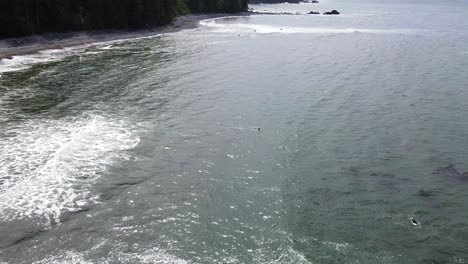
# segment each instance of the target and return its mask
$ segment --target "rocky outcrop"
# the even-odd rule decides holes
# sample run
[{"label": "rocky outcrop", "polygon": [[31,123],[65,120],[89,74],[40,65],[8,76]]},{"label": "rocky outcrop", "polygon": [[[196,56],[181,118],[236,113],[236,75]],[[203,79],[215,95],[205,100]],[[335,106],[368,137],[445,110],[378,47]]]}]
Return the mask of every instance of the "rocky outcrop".
[{"label": "rocky outcrop", "polygon": [[338,15],[341,13],[336,10],[331,10],[333,11],[322,13],[325,15]]}]

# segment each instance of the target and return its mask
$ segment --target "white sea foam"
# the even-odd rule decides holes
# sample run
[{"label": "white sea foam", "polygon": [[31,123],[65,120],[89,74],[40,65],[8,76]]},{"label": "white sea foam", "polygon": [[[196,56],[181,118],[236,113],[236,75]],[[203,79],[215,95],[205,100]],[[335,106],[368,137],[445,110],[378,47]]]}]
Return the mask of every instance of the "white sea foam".
[{"label": "white sea foam", "polygon": [[100,259],[99,261],[89,260],[86,253],[81,253],[74,251],[62,251],[55,255],[50,256],[32,263],[37,264],[80,264],[103,263],[137,263],[160,264],[186,264],[189,262],[167,253],[164,249],[155,248],[139,253],[124,253],[116,249],[113,249],[106,258]]},{"label": "white sea foam", "polygon": [[[67,57],[78,54],[83,55],[96,54],[107,50],[118,49],[118,45],[127,42],[132,42],[159,37],[163,34],[155,34],[155,35],[136,37],[128,37],[119,39],[102,41],[95,42],[58,49],[48,49],[39,51],[32,54],[14,56],[10,59],[0,59],[0,78],[2,73],[26,70],[37,64],[59,61]],[[88,51],[86,50],[93,47],[92,51]]]},{"label": "white sea foam", "polygon": [[53,62],[62,60],[64,58],[69,56],[83,51],[87,47],[84,45],[71,48],[55,49],[40,51],[34,54],[14,56],[10,59],[0,59],[0,74],[2,73],[18,71],[28,69],[34,65],[41,63]]},{"label": "white sea foam", "polygon": [[385,34],[395,34],[410,33],[412,30],[394,30],[390,29],[386,30],[378,29],[349,28],[314,27],[280,27],[267,25],[236,23],[222,23],[227,18],[217,18],[213,19],[209,19],[200,21],[200,24],[205,27],[211,28],[214,32],[225,33],[242,33],[271,34],[275,33],[288,34],[329,34],[352,33],[362,33]]},{"label": "white sea foam", "polygon": [[322,244],[327,245],[334,247],[335,250],[339,252],[343,252],[350,248],[350,245],[347,243],[339,243],[328,241],[324,241],[326,242],[322,242]]},{"label": "white sea foam", "polygon": [[93,262],[87,261],[82,254],[72,251],[65,251],[60,254],[61,255],[55,256],[50,256],[39,261],[34,262],[34,264],[93,264]]},{"label": "white sea foam", "polygon": [[[59,49],[51,49],[39,51],[31,54],[14,56],[10,59],[0,59],[0,77],[2,73],[13,72],[17,71],[26,70],[37,64],[53,62],[60,61],[70,56],[77,55],[90,55],[99,53],[103,51],[115,48],[112,44],[117,44],[126,40],[115,40],[106,42],[85,44],[76,46]],[[86,51],[91,47],[97,47],[92,51]]]},{"label": "white sea foam", "polygon": [[9,128],[5,136],[0,137],[0,209],[0,219],[8,221],[20,218],[33,218],[39,223],[46,226],[60,221],[60,216],[65,212],[71,212],[79,210],[97,201],[98,197],[91,189],[93,183],[104,173],[109,165],[131,157],[124,151],[134,147],[139,143],[139,139],[133,132],[131,127],[126,122],[89,114],[75,119],[30,121],[18,126]]},{"label": "white sea foam", "polygon": [[119,262],[124,263],[159,263],[164,264],[162,263],[179,264],[187,264],[188,262],[182,259],[176,257],[168,253],[164,250],[158,248],[154,248],[146,251],[142,253],[131,253],[127,254],[123,253],[118,254]]},{"label": "white sea foam", "polygon": [[257,250],[254,254],[254,263],[258,263],[279,264],[288,263],[307,264],[311,264],[303,254],[290,246],[286,246],[288,247],[284,247],[278,255],[274,254],[276,255],[274,259],[272,259],[272,254],[269,254],[265,252],[262,252],[262,250]]}]

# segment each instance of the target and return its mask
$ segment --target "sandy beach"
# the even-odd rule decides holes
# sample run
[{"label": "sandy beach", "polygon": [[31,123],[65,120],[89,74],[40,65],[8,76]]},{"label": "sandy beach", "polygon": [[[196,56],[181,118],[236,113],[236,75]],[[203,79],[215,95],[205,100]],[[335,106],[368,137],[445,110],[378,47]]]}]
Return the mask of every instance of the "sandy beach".
[{"label": "sandy beach", "polygon": [[148,37],[160,34],[170,33],[186,29],[196,28],[201,20],[218,17],[226,16],[226,14],[193,14],[179,17],[167,25],[145,29],[111,30],[105,30],[82,32],[53,33],[17,38],[12,38],[0,40],[0,60],[6,59],[10,59],[14,56],[32,54],[45,50],[54,49],[59,49],[108,41],[136,38],[139,37]]}]

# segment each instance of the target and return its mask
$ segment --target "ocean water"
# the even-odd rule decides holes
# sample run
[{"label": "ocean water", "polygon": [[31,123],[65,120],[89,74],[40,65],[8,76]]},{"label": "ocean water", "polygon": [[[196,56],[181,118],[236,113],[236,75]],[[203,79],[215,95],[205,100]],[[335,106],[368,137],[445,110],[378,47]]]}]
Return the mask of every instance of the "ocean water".
[{"label": "ocean water", "polygon": [[[202,20],[198,28],[146,38],[101,43],[16,57],[0,61],[0,263],[316,263],[468,263],[468,183],[463,174],[468,168],[468,1],[360,1],[324,0],[319,4],[251,5],[259,14]],[[323,11],[340,10],[340,16],[304,15],[310,11]],[[273,15],[286,11],[297,15]]]}]

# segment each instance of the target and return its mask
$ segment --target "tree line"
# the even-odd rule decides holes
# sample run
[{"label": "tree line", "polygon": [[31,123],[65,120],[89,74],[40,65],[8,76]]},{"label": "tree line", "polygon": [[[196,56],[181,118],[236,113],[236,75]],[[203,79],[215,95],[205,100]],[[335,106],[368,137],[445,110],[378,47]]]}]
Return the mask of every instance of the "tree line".
[{"label": "tree line", "polygon": [[91,30],[108,29],[141,28],[157,26],[167,24],[176,16],[190,13],[223,12],[227,13],[245,11],[248,6],[248,0],[0,0],[0,38],[13,37],[52,32],[57,32]]}]

